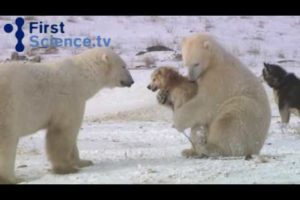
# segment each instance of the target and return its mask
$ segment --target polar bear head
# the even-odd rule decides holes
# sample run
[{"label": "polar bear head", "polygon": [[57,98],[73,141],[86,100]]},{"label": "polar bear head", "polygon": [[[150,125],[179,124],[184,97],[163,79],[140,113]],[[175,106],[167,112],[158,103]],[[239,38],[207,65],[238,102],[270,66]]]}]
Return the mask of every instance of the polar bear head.
[{"label": "polar bear head", "polygon": [[134,83],[133,79],[128,70],[125,63],[122,58],[109,48],[96,48],[85,51],[76,58],[83,67],[87,69],[87,73],[94,79],[98,82],[104,87],[108,88],[119,87],[130,87]]},{"label": "polar bear head", "polygon": [[214,58],[213,57],[215,41],[208,35],[204,34],[198,34],[188,37],[184,38],[182,42],[182,53],[183,61],[184,65],[188,67],[189,74],[189,78],[193,81],[194,81],[208,69],[211,65]]},{"label": "polar bear head", "polygon": [[107,87],[119,87],[117,86],[124,87],[130,87],[134,82],[132,77],[127,68],[126,64],[121,57],[111,50],[107,48],[103,50],[102,54],[99,54],[101,58],[100,57],[101,60],[104,64],[106,68],[106,74],[109,81],[107,81]]}]

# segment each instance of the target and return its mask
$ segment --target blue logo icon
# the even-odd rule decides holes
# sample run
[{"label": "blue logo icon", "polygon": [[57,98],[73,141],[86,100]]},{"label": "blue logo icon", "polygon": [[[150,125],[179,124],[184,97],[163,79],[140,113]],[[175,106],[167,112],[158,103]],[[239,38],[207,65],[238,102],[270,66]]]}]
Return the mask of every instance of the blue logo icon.
[{"label": "blue logo icon", "polygon": [[[17,26],[17,30],[15,34],[16,40],[17,38],[17,43],[15,47],[15,49],[17,52],[21,52],[24,51],[25,46],[24,45],[22,42],[22,38],[23,39],[25,35],[22,29],[22,28],[24,25],[25,20],[23,18],[19,17],[17,19],[16,17],[15,23]],[[10,33],[12,32],[14,28],[13,29],[13,24],[7,24],[4,26],[4,30],[6,33]]]},{"label": "blue logo icon", "polygon": [[[105,46],[106,47],[110,46],[111,38],[97,36],[94,41],[89,37],[64,37],[60,36],[56,37],[51,34],[65,34],[65,25],[63,22],[57,23],[53,23],[49,24],[42,21],[31,21],[27,23],[29,32],[26,34],[29,39],[29,47],[33,48],[37,48],[39,47],[43,48],[54,47],[72,47],[76,48],[85,47],[101,47]],[[25,35],[23,28],[25,24],[25,20],[21,17],[17,17],[15,21],[16,26],[17,30],[14,30],[15,26],[12,22],[4,25],[3,30],[7,33],[12,33],[15,31],[15,35],[17,42],[14,49],[18,52],[24,52],[25,47],[22,41],[24,39]],[[51,33],[50,37],[45,35],[49,33]]]}]

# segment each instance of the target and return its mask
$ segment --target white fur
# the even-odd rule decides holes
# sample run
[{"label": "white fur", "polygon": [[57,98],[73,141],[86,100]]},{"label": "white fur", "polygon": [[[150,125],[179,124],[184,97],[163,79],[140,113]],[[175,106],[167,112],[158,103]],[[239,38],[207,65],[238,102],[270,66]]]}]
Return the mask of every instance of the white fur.
[{"label": "white fur", "polygon": [[[270,124],[271,115],[270,107],[266,93],[262,85],[256,76],[249,71],[237,58],[232,55],[214,40],[211,36],[203,34],[197,34],[184,39],[182,47],[183,62],[188,68],[192,77],[191,78],[197,77],[198,88],[198,92],[196,96],[174,112],[174,126],[180,131],[199,125],[208,127],[207,143],[197,150],[198,155],[204,154],[210,156],[216,155],[231,156],[236,156],[258,154],[262,147],[266,138]],[[197,74],[193,75],[196,69],[192,69],[196,62],[202,70],[196,70]]]},{"label": "white fur", "polygon": [[101,48],[96,48],[75,56],[65,59],[47,63],[29,63],[13,62],[0,65],[0,183],[15,183],[14,168],[17,144],[19,137],[25,136],[36,132],[41,129],[47,129],[47,152],[52,163],[54,171],[58,173],[69,173],[76,172],[78,167],[83,167],[91,164],[91,162],[79,159],[78,149],[76,143],[77,137],[81,124],[84,112],[86,100],[93,96],[96,92],[105,87],[116,87],[121,86],[121,81],[130,84],[133,82],[128,70],[124,68],[125,64],[123,60],[116,54],[109,49]]}]

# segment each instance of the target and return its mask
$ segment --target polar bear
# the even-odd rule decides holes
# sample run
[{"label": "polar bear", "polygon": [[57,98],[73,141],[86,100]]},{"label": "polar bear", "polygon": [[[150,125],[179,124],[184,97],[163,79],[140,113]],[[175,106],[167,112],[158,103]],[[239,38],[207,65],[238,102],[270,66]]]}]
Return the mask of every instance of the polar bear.
[{"label": "polar bear", "polygon": [[17,183],[14,173],[14,169],[17,144],[20,137],[29,135],[41,129],[46,129],[46,146],[48,157],[52,164],[53,172],[59,174],[76,173],[78,168],[92,165],[91,161],[80,159],[78,149],[76,142],[78,133],[81,125],[85,107],[85,102],[102,88],[125,87],[130,87],[134,82],[123,60],[111,50],[106,48],[94,48],[72,57],[56,61],[45,63],[29,63],[13,62],[0,65],[0,183]]},{"label": "polar bear", "polygon": [[188,149],[181,152],[186,156],[244,156],[248,157],[254,154],[259,154],[267,135],[269,129],[271,118],[271,113],[267,95],[262,85],[256,76],[248,69],[234,56],[226,50],[210,35],[201,33],[190,36],[184,39],[182,43],[182,53],[184,65],[188,67],[189,77],[192,81],[197,81],[198,85],[197,95],[174,112],[174,127],[181,132],[188,128],[197,127],[207,127],[207,133],[206,144],[200,145],[196,148]]}]

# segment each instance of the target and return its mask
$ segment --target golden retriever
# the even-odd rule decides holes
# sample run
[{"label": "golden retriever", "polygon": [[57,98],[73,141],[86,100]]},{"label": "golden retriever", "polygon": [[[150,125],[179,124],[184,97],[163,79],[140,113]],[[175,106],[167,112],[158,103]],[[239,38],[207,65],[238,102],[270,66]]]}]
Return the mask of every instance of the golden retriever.
[{"label": "golden retriever", "polygon": [[163,66],[155,70],[154,71],[151,76],[151,83],[146,87],[153,91],[159,90],[159,93],[157,97],[159,103],[169,106],[174,110],[178,108],[196,95],[197,91],[197,87],[198,87],[196,82],[189,81],[188,78],[181,75],[172,67]]},{"label": "golden retriever", "polygon": [[[173,111],[179,108],[184,104],[191,99],[197,94],[198,86],[196,82],[192,82],[186,77],[179,74],[175,69],[171,67],[164,66],[154,70],[151,76],[151,83],[146,87],[151,90],[155,91],[159,90],[157,97],[159,103],[167,106],[172,108]],[[207,127],[201,126],[194,126],[191,130],[191,137],[187,136],[183,131],[183,133],[189,140],[194,148],[183,151],[183,155],[187,157],[196,156],[195,151],[198,145],[202,145],[202,144],[206,143],[206,139]]]}]

